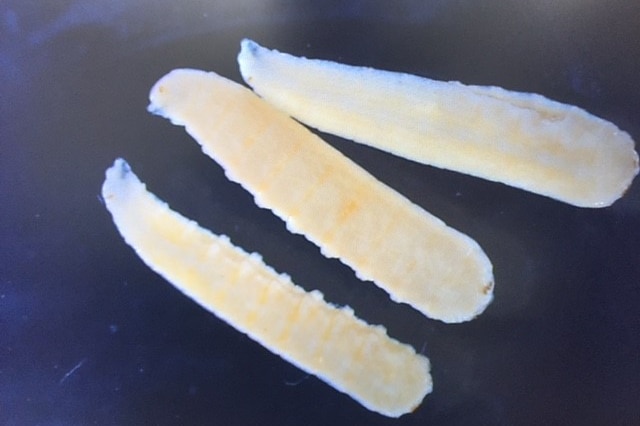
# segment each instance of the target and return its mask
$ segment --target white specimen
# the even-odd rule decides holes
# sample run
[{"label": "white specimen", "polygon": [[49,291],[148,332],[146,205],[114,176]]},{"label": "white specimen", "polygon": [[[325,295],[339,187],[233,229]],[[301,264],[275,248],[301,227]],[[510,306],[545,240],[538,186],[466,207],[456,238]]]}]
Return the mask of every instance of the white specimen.
[{"label": "white specimen", "polygon": [[347,65],[329,61],[298,57],[265,48],[250,40],[243,40],[238,60],[243,79],[264,99],[307,125],[423,163],[503,183],[583,207],[605,207],[622,196],[638,172],[638,158],[632,138],[613,124],[576,107],[550,100],[540,95],[510,91],[497,87],[464,85],[458,82],[442,82],[403,73]]}]

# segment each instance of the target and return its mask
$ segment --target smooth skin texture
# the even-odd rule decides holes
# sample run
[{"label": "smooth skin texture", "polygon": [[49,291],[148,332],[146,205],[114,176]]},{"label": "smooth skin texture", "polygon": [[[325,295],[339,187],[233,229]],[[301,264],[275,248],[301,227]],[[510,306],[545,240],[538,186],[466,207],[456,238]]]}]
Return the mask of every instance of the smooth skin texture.
[{"label": "smooth skin texture", "polygon": [[357,318],[350,308],[338,308],[324,301],[319,291],[307,292],[294,284],[288,276],[279,274],[264,263],[259,255],[247,253],[232,244],[227,237],[216,235],[170,209],[168,205],[149,192],[123,159],[118,159],[107,171],[102,190],[102,196],[117,228],[124,239],[147,265],[200,305],[279,356],[350,396],[367,408],[386,416],[397,417],[414,410],[432,389],[429,361],[410,346],[388,337],[383,327],[369,325]]},{"label": "smooth skin texture", "polygon": [[613,124],[576,107],[549,100],[541,95],[509,91],[498,87],[464,85],[458,82],[443,82],[407,74],[354,66],[328,61],[298,57],[265,48],[250,40],[243,40],[238,58],[241,73],[245,81],[256,93],[275,106],[309,126],[419,162],[503,183],[582,207],[607,207],[622,196],[638,172],[638,157],[632,138]]},{"label": "smooth skin texture", "polygon": [[202,146],[204,152],[220,164],[230,179],[237,182],[254,195],[257,204],[270,209],[285,221],[289,230],[302,234],[319,246],[326,256],[338,258],[353,269],[361,279],[370,280],[388,292],[393,300],[409,304],[429,317],[448,322],[458,322],[470,320],[482,312],[493,298],[493,276],[491,263],[479,245],[471,238],[453,229],[381,182],[291,118],[263,100],[246,88],[214,73],[183,69],[173,71],[159,80],[151,90],[149,110],[185,127],[187,132]]}]

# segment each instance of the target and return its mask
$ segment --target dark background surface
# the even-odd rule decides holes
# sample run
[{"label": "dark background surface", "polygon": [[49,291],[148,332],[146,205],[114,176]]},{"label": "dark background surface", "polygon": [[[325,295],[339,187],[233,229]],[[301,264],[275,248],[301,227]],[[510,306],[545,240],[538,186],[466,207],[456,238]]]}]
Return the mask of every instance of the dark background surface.
[{"label": "dark background surface", "polygon": [[[396,424],[401,425],[635,425],[640,424],[640,184],[636,181],[625,197],[608,209],[580,209],[502,185],[420,165],[325,134],[326,140],[407,197],[479,241],[493,261],[496,280],[495,301],[481,317],[467,324],[447,325],[425,318],[405,305],[394,304],[373,284],[359,282],[347,267],[326,258],[303,237],[289,234],[280,220],[255,206],[247,192],[226,180],[220,167],[203,155],[182,129],[146,112],[148,90],[156,80],[171,69],[184,66],[209,69],[241,82],[236,62],[240,39],[247,36],[266,46],[296,54],[413,73],[434,78],[534,92],[584,108],[613,122],[640,141],[640,4],[636,1],[493,1],[301,2],[283,1],[56,1],[2,0],[0,12],[0,425],[258,425]],[[367,411],[348,397],[281,360],[196,305],[147,268],[121,240],[98,196],[106,168],[119,156],[125,157],[149,188],[178,211],[251,251],[259,251],[267,262],[307,289],[319,288],[330,302],[351,305],[362,319],[387,326],[390,335],[421,350],[431,359],[434,389],[417,412],[394,421]]]}]

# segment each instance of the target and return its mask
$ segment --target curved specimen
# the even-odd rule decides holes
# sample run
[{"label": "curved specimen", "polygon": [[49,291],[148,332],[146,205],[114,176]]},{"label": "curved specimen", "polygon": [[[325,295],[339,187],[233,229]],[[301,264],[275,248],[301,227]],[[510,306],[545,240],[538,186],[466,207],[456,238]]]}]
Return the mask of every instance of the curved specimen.
[{"label": "curved specimen", "polygon": [[550,100],[540,95],[514,92],[497,87],[470,86],[455,82],[442,82],[407,74],[346,65],[334,62],[297,57],[264,48],[249,40],[243,40],[238,60],[243,78],[260,96],[298,120],[318,129],[390,152],[415,161],[500,182],[582,207],[606,207],[622,196],[638,172],[638,157],[631,137],[611,123],[590,114],[582,109]]},{"label": "curved specimen", "polygon": [[290,230],[304,235],[319,246],[326,256],[339,258],[353,269],[360,278],[371,280],[389,293],[395,301],[408,303],[428,316],[447,322],[458,322],[471,319],[483,311],[492,298],[493,282],[492,265],[478,244],[469,237],[453,229],[378,180],[301,125],[260,98],[246,88],[214,73],[185,69],[172,71],[157,82],[151,91],[149,110],[170,119],[174,124],[183,125],[202,147],[204,152],[224,167],[227,176],[253,194],[258,205],[268,208],[285,221]]},{"label": "curved specimen", "polygon": [[428,359],[415,353],[413,348],[388,337],[383,327],[369,325],[357,318],[349,308],[338,308],[327,303],[318,291],[307,292],[292,283],[288,276],[279,274],[263,263],[259,255],[247,253],[231,244],[227,237],[215,235],[175,212],[146,189],[124,160],[118,159],[106,174],[102,195],[121,235],[147,265],[200,305],[278,355],[350,396],[369,409],[391,417],[397,417],[416,408],[432,387]]}]

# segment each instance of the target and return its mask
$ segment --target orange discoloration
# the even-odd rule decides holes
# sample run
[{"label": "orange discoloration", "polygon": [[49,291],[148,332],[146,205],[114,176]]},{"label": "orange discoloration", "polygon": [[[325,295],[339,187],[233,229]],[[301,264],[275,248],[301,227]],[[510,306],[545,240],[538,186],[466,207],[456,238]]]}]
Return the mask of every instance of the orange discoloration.
[{"label": "orange discoloration", "polygon": [[[301,234],[318,245],[325,256],[338,258],[353,269],[359,277],[370,280],[388,292],[395,301],[408,303],[426,315],[447,322],[468,321],[483,311],[492,299],[492,294],[483,290],[484,283],[493,280],[491,263],[475,241],[453,229],[378,180],[307,129],[245,88],[218,75],[194,70],[176,70],[163,78],[158,84],[166,88],[163,94],[153,89],[150,95],[152,110],[185,127],[207,154],[224,167],[228,177],[237,182],[254,195],[256,202],[262,207],[268,208],[285,221],[289,230]],[[238,143],[252,137],[251,147],[240,149]],[[217,123],[218,116],[225,124]]]}]

